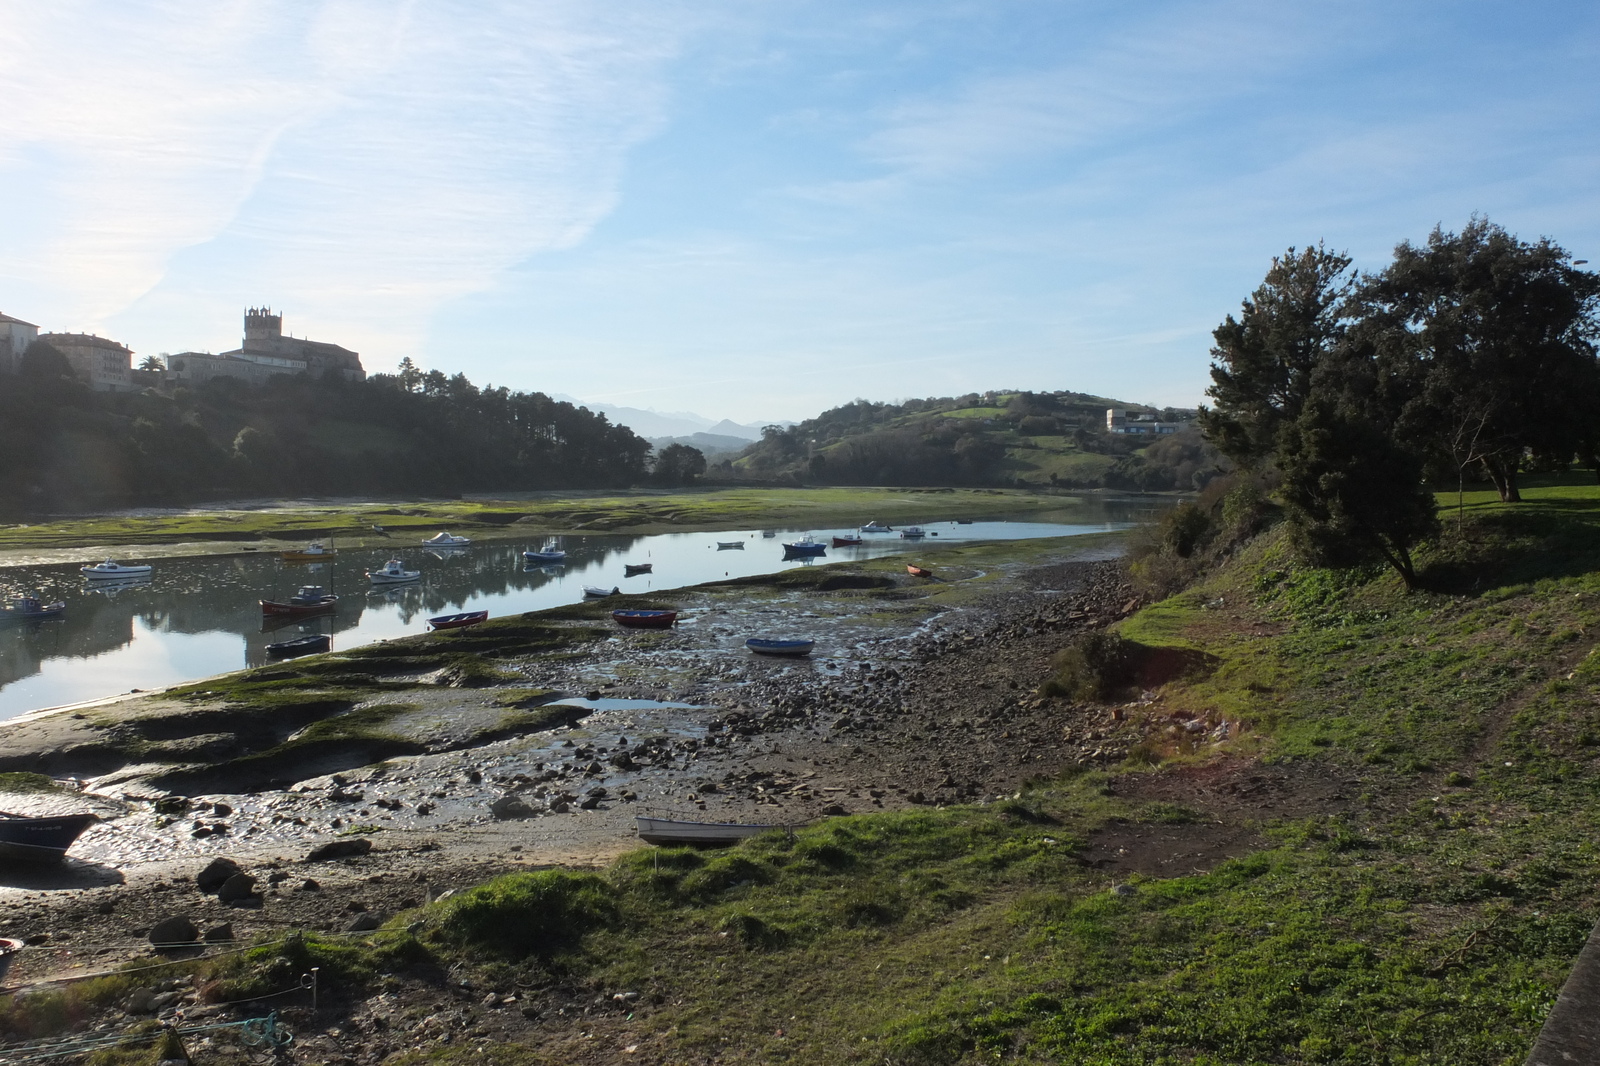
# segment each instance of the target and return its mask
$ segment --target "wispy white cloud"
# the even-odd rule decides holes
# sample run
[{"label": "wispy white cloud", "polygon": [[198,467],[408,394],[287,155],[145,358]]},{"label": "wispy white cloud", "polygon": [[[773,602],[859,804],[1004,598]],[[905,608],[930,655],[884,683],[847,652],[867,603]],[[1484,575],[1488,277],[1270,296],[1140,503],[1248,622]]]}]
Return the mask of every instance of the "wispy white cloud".
[{"label": "wispy white cloud", "polygon": [[[219,5],[131,6],[112,2],[7,6],[0,18],[0,99],[0,188],[11,176],[15,193],[47,190],[50,218],[21,243],[0,241],[0,276],[43,306],[32,314],[84,327],[105,323],[179,344],[227,343],[228,337],[175,337],[176,327],[214,322],[218,306],[232,323],[242,300],[267,300],[291,308],[291,321],[338,333],[333,339],[414,352],[429,314],[440,302],[481,287],[499,271],[534,252],[571,245],[612,208],[625,152],[661,124],[665,94],[660,72],[686,22],[647,5],[608,5],[602,17],[577,0],[495,4],[331,0],[318,4],[239,0]],[[23,182],[30,168],[44,171],[31,191]]]}]

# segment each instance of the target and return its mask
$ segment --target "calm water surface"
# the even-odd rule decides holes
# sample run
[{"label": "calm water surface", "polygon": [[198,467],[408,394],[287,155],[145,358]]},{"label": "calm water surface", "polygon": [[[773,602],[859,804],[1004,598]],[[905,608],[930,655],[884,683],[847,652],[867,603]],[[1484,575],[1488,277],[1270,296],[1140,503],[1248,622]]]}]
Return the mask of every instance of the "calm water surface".
[{"label": "calm water surface", "polygon": [[[808,531],[784,527],[767,539],[760,530],[660,534],[567,536],[553,543],[568,552],[566,566],[525,568],[521,552],[546,546],[545,540],[489,542],[459,551],[434,553],[412,538],[378,549],[341,551],[335,560],[319,564],[289,564],[270,552],[155,561],[153,577],[141,584],[102,587],[83,578],[76,565],[0,569],[0,595],[8,601],[30,589],[68,604],[63,620],[0,626],[0,720],[34,710],[164,686],[267,662],[266,644],[316,632],[332,633],[334,650],[424,631],[428,616],[485,608],[494,616],[579,602],[584,584],[640,593],[815,564],[812,560],[786,560],[780,543]],[[941,544],[1081,535],[1128,528],[1164,510],[1169,501],[1146,498],[1087,498],[1057,511],[1010,520],[928,523],[929,538],[919,543],[891,534],[865,535],[862,547],[829,549],[822,563],[921,551]],[[264,627],[258,600],[288,598],[300,584],[322,584],[340,596],[336,614]],[[363,574],[395,556],[424,577],[411,586],[375,590]],[[653,563],[652,574],[624,577],[624,563]],[[849,529],[810,529],[822,541]],[[743,550],[719,550],[718,541],[743,543]]]}]

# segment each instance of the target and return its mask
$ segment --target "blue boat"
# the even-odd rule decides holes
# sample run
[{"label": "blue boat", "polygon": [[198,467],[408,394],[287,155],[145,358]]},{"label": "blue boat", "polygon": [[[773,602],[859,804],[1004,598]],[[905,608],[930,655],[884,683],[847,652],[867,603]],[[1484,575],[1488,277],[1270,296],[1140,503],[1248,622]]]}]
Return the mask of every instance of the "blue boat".
[{"label": "blue boat", "polygon": [[19,599],[14,607],[7,608],[0,614],[0,618],[11,621],[40,621],[63,617],[66,606],[64,602],[44,603],[38,596],[26,595]]},{"label": "blue boat", "polygon": [[804,656],[809,654],[815,646],[815,641],[810,639],[792,639],[788,640],[761,638],[750,638],[745,642],[748,649],[756,654],[787,656]]},{"label": "blue boat", "polygon": [[286,658],[326,651],[331,648],[331,637],[327,634],[315,634],[281,642],[268,644],[265,650],[270,657]]},{"label": "blue boat", "polygon": [[567,553],[563,550],[556,550],[534,551],[523,551],[523,559],[526,564],[539,565],[565,563]]},{"label": "blue boat", "polygon": [[783,545],[786,555],[801,556],[820,556],[825,554],[827,546],[824,542],[813,539],[809,533],[802,540],[795,542],[784,542]]},{"label": "blue boat", "polygon": [[82,832],[99,819],[94,814],[79,814],[33,817],[0,812],[0,858],[48,862],[59,861]]}]

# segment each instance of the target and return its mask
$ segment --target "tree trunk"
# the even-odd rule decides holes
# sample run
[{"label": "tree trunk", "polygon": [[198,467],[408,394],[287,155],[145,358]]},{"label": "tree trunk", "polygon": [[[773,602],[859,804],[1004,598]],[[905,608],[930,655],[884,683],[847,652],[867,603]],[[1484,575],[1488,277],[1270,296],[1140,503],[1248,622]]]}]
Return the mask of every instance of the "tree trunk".
[{"label": "tree trunk", "polygon": [[1495,486],[1502,503],[1522,502],[1516,482],[1516,473],[1515,464],[1505,464],[1495,458],[1487,458],[1483,464],[1486,472]]}]

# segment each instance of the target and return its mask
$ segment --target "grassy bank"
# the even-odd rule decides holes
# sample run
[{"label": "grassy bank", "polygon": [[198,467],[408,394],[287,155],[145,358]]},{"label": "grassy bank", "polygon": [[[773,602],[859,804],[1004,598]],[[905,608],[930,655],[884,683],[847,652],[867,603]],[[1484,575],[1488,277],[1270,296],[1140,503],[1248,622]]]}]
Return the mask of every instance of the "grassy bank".
[{"label": "grassy bank", "polygon": [[1061,507],[1061,494],[1012,490],[835,488],[805,489],[705,489],[609,494],[559,493],[496,500],[370,501],[299,501],[245,508],[198,508],[169,513],[119,513],[96,516],[74,516],[28,524],[0,526],[0,551],[209,542],[221,550],[234,543],[278,547],[329,537],[349,546],[407,542],[445,528],[480,539],[595,532],[649,533],[783,526],[853,526],[874,519],[895,524],[1028,513]]}]

